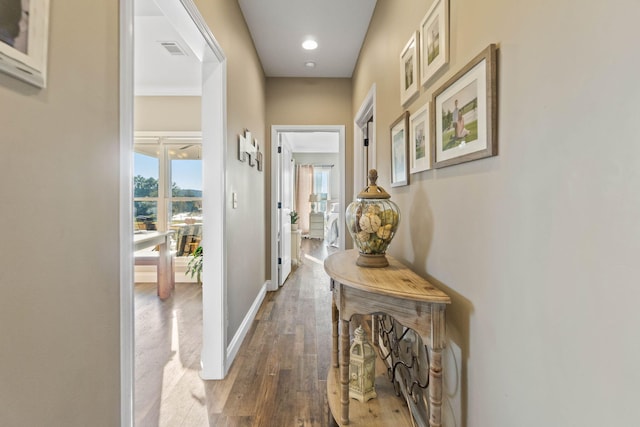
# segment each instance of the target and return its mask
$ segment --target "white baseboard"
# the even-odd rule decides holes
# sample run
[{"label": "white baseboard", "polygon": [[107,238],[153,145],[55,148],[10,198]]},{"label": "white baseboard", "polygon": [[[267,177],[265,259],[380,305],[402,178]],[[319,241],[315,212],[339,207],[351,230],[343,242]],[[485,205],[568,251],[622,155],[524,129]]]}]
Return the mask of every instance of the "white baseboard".
[{"label": "white baseboard", "polygon": [[225,371],[228,372],[250,328],[265,297],[268,284],[266,281],[261,288],[257,296],[236,333],[227,348],[226,367]]},{"label": "white baseboard", "polygon": [[269,291],[277,291],[278,289],[278,287],[276,285],[274,289],[272,286],[272,282],[271,280],[267,280],[266,283],[266,289]]}]

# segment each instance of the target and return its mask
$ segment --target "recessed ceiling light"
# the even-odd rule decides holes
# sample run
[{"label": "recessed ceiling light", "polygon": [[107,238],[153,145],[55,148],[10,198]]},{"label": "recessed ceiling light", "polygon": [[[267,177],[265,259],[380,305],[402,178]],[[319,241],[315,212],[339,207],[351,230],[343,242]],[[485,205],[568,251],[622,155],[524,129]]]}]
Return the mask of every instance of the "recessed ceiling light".
[{"label": "recessed ceiling light", "polygon": [[306,61],[304,65],[308,68],[314,68],[316,65],[316,63],[312,61]]},{"label": "recessed ceiling light", "polygon": [[317,48],[318,46],[317,42],[316,41],[311,39],[307,39],[302,43],[302,47],[307,50],[313,50]]}]

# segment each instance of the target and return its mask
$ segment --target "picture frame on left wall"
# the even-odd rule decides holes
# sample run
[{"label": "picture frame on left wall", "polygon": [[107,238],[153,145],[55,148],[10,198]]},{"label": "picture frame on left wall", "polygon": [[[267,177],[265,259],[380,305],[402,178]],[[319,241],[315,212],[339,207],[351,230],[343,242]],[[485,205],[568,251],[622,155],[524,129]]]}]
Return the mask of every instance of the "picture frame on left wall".
[{"label": "picture frame on left wall", "polygon": [[47,78],[48,29],[49,25],[49,6],[50,0],[11,0],[0,3],[0,71],[40,88],[46,88]]}]

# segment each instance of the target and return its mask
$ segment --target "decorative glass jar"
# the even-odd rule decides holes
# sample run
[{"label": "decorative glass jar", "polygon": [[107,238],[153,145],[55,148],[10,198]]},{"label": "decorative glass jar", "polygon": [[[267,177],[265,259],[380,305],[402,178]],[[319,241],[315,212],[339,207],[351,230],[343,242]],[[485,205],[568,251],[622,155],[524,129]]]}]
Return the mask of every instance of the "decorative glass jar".
[{"label": "decorative glass jar", "polygon": [[359,193],[357,199],[348,206],[346,212],[346,221],[347,227],[360,254],[355,264],[364,267],[385,267],[389,265],[385,255],[387,249],[397,229],[400,219],[400,213],[397,205],[390,200],[390,196],[383,188],[375,185],[378,177],[376,169],[369,170],[369,185]]}]

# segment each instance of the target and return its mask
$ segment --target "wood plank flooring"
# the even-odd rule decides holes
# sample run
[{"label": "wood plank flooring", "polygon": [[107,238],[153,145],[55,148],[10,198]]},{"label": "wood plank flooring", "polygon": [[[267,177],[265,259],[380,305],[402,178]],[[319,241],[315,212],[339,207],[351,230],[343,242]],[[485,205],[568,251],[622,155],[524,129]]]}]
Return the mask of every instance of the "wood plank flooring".
[{"label": "wood plank flooring", "polygon": [[136,347],[135,384],[135,422],[137,427],[156,426],[284,427],[335,426],[328,410],[326,395],[326,377],[330,362],[331,340],[331,296],[328,277],[324,272],[322,263],[328,252],[334,252],[336,248],[327,248],[322,241],[303,239],[302,262],[279,291],[268,293],[226,379],[221,381],[203,381],[199,376],[202,326],[201,287],[195,284],[177,283],[174,296],[163,302],[156,297],[155,284],[135,284]]}]

